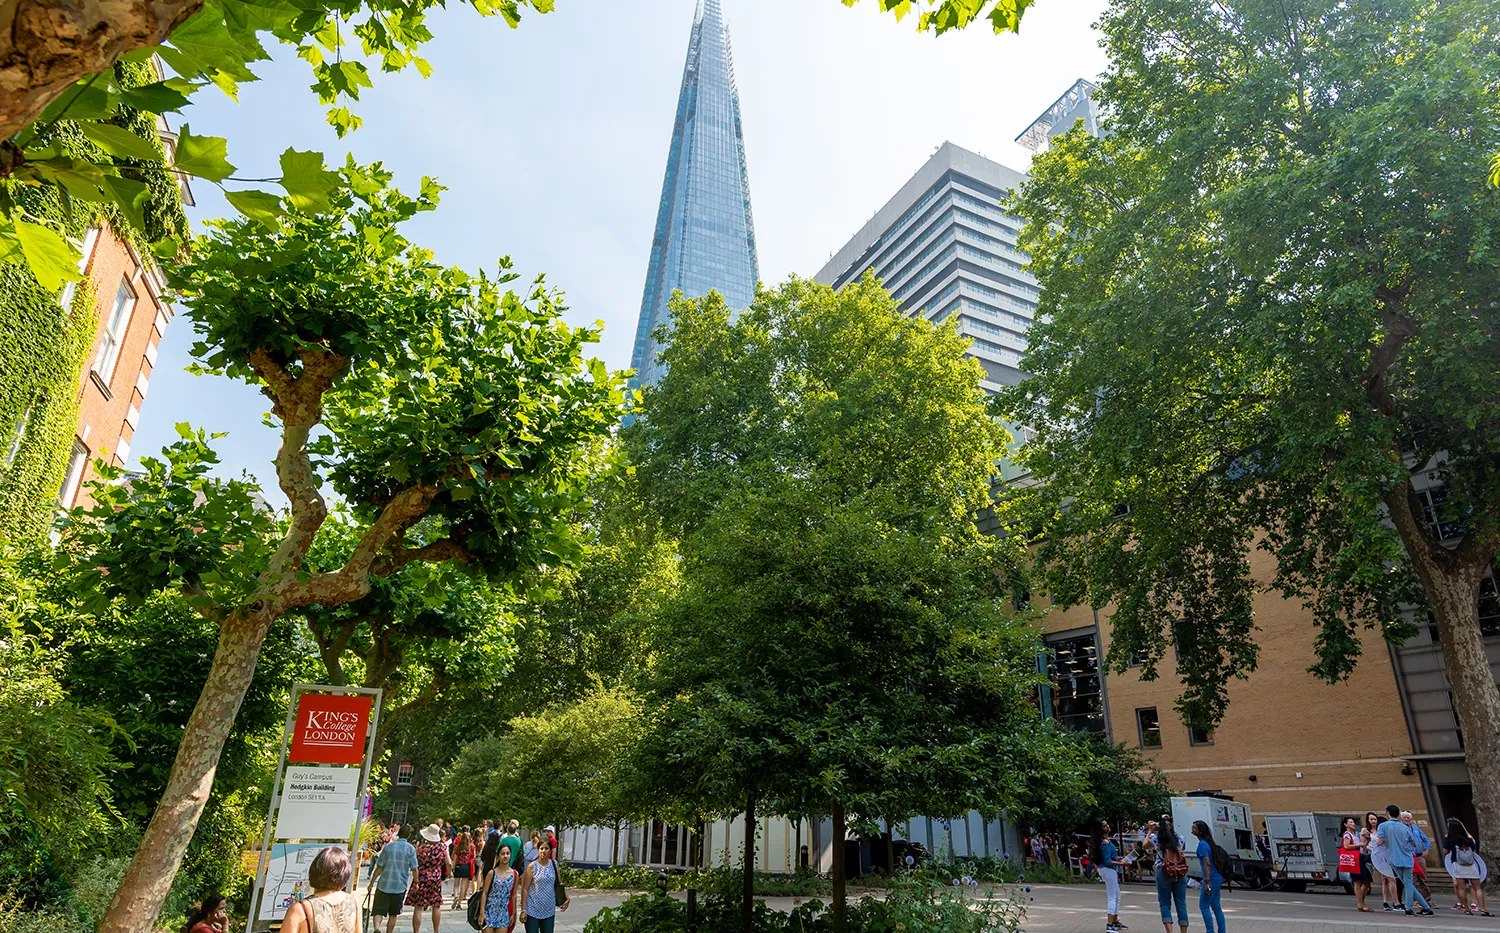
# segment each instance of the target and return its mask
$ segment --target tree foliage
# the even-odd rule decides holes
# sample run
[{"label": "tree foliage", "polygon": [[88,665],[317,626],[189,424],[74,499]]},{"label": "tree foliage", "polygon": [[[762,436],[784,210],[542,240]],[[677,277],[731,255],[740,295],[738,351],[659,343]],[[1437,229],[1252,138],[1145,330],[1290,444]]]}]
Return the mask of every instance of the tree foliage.
[{"label": "tree foliage", "polygon": [[1112,607],[1109,667],[1120,672],[1139,654],[1148,679],[1174,642],[1185,687],[1178,705],[1188,721],[1207,728],[1224,716],[1227,680],[1254,672],[1257,656],[1250,554],[1257,547],[1275,557],[1274,588],[1307,606],[1317,630],[1312,673],[1331,682],[1346,678],[1361,653],[1361,626],[1398,641],[1412,634],[1411,612],[1426,601],[1437,623],[1466,741],[1483,823],[1500,824],[1500,776],[1490,764],[1500,752],[1500,699],[1484,653],[1476,612],[1477,589],[1500,544],[1500,319],[1495,312],[1500,198],[1484,186],[1485,164],[1500,144],[1499,60],[1492,7],[1477,3],[1116,0],[1100,24],[1112,65],[1099,90],[1110,135],[1064,134],[1036,162],[1018,207],[1028,221],[1023,240],[1044,291],[1024,368],[1035,376],[1004,394],[1004,414],[1034,431],[1020,456],[1034,481],[1007,500],[1010,527],[1043,533],[1037,558],[1059,603]]},{"label": "tree foliage", "polygon": [[[266,635],[281,616],[314,605],[328,609],[368,597],[373,579],[388,577],[415,563],[453,561],[494,579],[577,556],[568,523],[581,490],[587,452],[618,418],[624,403],[621,380],[581,354],[597,332],[561,323],[561,308],[539,282],[528,300],[499,288],[514,276],[488,277],[442,267],[396,231],[397,224],[435,206],[439,186],[427,179],[417,199],[390,188],[388,172],[349,164],[326,213],[293,212],[271,222],[222,221],[196,244],[193,262],[174,275],[201,341],[192,348],[203,370],[247,381],[267,396],[283,432],[276,473],[291,508],[284,517],[268,513],[251,481],[210,479],[210,439],[183,426],[182,439],[159,458],[143,458],[144,474],[121,484],[107,467],[93,492],[96,505],[71,517],[59,562],[92,600],[135,599],[170,588],[219,628],[219,643],[207,682],[186,728],[168,784],[104,928],[123,930],[151,922],[203,805],[199,787],[211,777]],[[306,560],[329,515],[323,483],[340,493],[360,531],[343,564],[320,571]]]},{"label": "tree foliage", "polygon": [[1065,742],[1075,747],[1083,770],[1082,782],[1088,791],[1067,796],[1051,794],[1024,800],[1010,811],[1010,816],[1041,831],[1069,833],[1083,829],[1094,819],[1107,818],[1117,826],[1141,825],[1169,810],[1171,791],[1165,774],[1145,755],[1128,745],[1111,743],[1096,734],[1081,732],[1065,732],[1062,737]]},{"label": "tree foliage", "polygon": [[1007,435],[988,415],[977,363],[964,357],[965,342],[950,328],[906,317],[870,278],[842,290],[796,280],[759,296],[734,319],[720,296],[674,301],[666,377],[643,393],[644,418],[624,432],[645,496],[682,542],[682,590],[664,609],[650,694],[651,722],[637,755],[642,797],[692,819],[730,815],[755,802],[763,812],[810,816],[844,811],[896,820],[920,813],[996,812],[1017,800],[1025,787],[1070,789],[1070,757],[1034,708],[1037,642],[1028,620],[1011,613],[1006,580],[996,575],[1004,543],[980,536],[974,523]]},{"label": "tree foliage", "polygon": [[[960,30],[982,18],[990,23],[995,33],[1019,32],[1022,15],[1036,0],[876,0],[881,12],[892,12],[898,21],[914,12],[918,13],[916,30],[940,35],[951,30]],[[847,6],[853,6],[859,0],[841,0]]]}]

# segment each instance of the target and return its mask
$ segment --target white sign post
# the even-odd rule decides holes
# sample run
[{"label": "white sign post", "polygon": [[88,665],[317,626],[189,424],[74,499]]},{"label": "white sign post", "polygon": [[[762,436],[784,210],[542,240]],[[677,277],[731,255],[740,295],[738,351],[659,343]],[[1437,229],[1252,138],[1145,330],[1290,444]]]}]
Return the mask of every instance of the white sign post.
[{"label": "white sign post", "polygon": [[267,931],[278,925],[291,905],[313,893],[307,881],[309,868],[317,854],[330,845],[345,845],[351,861],[350,892],[357,881],[359,837],[364,814],[364,795],[371,770],[382,695],[381,689],[300,684],[293,686],[251,900],[247,931]]}]

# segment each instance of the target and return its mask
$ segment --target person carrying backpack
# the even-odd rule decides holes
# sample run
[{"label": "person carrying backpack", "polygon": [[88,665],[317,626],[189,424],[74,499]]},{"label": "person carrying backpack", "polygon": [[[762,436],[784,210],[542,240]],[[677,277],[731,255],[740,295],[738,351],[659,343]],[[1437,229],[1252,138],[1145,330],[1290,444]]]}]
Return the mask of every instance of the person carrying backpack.
[{"label": "person carrying backpack", "polygon": [[1447,833],[1443,841],[1445,853],[1445,867],[1452,879],[1457,902],[1453,908],[1471,915],[1493,916],[1486,906],[1482,885],[1485,873],[1483,861],[1479,855],[1477,844],[1471,835],[1458,819],[1449,819],[1447,826]]},{"label": "person carrying backpack", "polygon": [[1166,933],[1172,933],[1173,907],[1175,906],[1177,920],[1181,933],[1186,933],[1188,928],[1187,895],[1188,867],[1181,840],[1170,821],[1164,819],[1160,824],[1156,835],[1159,857],[1155,877],[1159,907]]},{"label": "person carrying backpack", "polygon": [[1204,880],[1200,889],[1199,907],[1204,919],[1206,933],[1225,933],[1225,918],[1221,904],[1222,888],[1229,868],[1227,853],[1213,841],[1211,829],[1205,821],[1199,820],[1192,824],[1192,834],[1198,839],[1195,853],[1199,860]]}]

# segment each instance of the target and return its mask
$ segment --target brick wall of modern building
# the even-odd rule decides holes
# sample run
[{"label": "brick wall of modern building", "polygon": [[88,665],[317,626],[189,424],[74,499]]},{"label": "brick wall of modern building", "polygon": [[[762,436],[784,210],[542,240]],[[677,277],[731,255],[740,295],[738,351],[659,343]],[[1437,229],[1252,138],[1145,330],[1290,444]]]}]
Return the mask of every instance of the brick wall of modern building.
[{"label": "brick wall of modern building", "polygon": [[[95,477],[94,460],[99,458],[118,466],[127,462],[162,336],[174,312],[164,300],[164,284],[154,265],[143,263],[133,248],[105,224],[86,243],[83,274],[94,290],[97,325],[94,342],[79,378],[79,421],[75,439],[75,463],[71,463],[59,503],[65,507],[87,502],[86,483]],[[131,306],[116,330],[120,344],[118,356],[107,377],[99,372],[101,350],[117,304],[123,294]],[[86,460],[80,464],[76,459],[86,452]]]},{"label": "brick wall of modern building", "polygon": [[[1247,680],[1231,680],[1227,715],[1212,735],[1212,744],[1194,744],[1174,704],[1181,690],[1171,649],[1159,664],[1157,680],[1144,682],[1135,670],[1102,678],[1105,714],[1112,740],[1142,747],[1136,711],[1155,708],[1161,730],[1161,747],[1146,752],[1166,774],[1174,791],[1217,789],[1249,804],[1257,815],[1269,812],[1307,810],[1358,813],[1396,803],[1427,821],[1427,808],[1417,774],[1402,774],[1412,748],[1388,648],[1377,632],[1362,632],[1363,654],[1352,677],[1345,683],[1329,686],[1306,672],[1313,662],[1315,629],[1309,613],[1298,603],[1264,591],[1254,601],[1260,663]],[[1098,652],[1101,659],[1109,644],[1108,611],[1077,607],[1049,612],[1044,625],[1050,638],[1066,632],[1081,633],[1098,625]],[[1250,560],[1255,579],[1268,580],[1273,570],[1271,557],[1257,551]]]}]

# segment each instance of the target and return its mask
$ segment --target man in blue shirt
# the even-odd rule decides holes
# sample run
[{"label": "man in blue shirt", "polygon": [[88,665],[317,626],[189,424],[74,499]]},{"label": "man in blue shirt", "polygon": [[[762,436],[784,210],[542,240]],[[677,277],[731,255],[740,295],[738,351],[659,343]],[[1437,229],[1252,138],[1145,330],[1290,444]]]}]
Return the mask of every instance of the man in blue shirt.
[{"label": "man in blue shirt", "polygon": [[402,911],[406,892],[414,878],[418,865],[415,849],[407,839],[414,830],[408,828],[383,848],[376,861],[375,873],[372,879],[375,889],[372,917],[386,917],[386,933],[393,933],[397,918]]},{"label": "man in blue shirt", "polygon": [[1408,916],[1418,912],[1424,916],[1431,916],[1433,911],[1421,892],[1414,886],[1413,875],[1414,860],[1420,846],[1416,833],[1400,819],[1400,809],[1393,804],[1386,808],[1388,819],[1378,827],[1375,839],[1377,844],[1384,846],[1392,868],[1407,893],[1409,902],[1420,904],[1422,910],[1414,911],[1410,903],[1400,906]]}]

